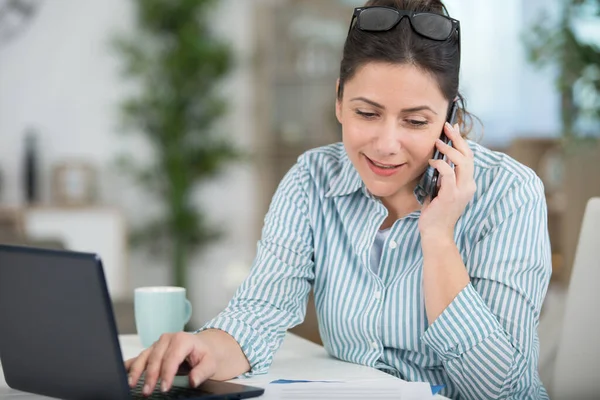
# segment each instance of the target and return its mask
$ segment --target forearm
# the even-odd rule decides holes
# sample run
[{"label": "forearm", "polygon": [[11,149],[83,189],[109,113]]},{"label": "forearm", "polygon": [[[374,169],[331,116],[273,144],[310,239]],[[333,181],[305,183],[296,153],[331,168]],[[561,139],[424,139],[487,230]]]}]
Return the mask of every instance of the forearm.
[{"label": "forearm", "polygon": [[[466,399],[477,399],[482,398],[481,388],[485,388],[485,398],[511,398],[515,389],[514,384],[526,374],[530,374],[534,367],[528,354],[523,354],[474,287],[470,282],[470,278],[457,247],[451,239],[442,237],[424,237],[422,241],[424,259],[423,286],[427,316],[430,325],[423,337],[424,342],[433,349],[442,360],[447,372]],[[521,324],[530,327],[531,316],[524,312]],[[525,388],[521,395],[530,389]]]},{"label": "forearm", "polygon": [[452,302],[456,297],[469,283],[470,279],[463,261],[453,238],[449,235],[422,235],[421,242],[424,260],[423,273],[423,286],[426,311],[429,324],[430,326]]},{"label": "forearm", "polygon": [[446,371],[465,399],[474,400],[483,398],[506,399],[507,387],[511,386],[515,357],[515,350],[511,345],[502,328],[480,299],[470,283],[470,279],[457,247],[451,239],[440,237],[422,238],[424,258],[423,286],[427,316],[430,325],[424,336],[425,341],[442,360]]},{"label": "forearm", "polygon": [[[548,399],[538,375],[539,342],[536,331],[541,307],[550,275],[550,248],[545,221],[547,212],[544,200],[543,186],[536,176],[532,180],[525,182],[516,180],[512,187],[503,188],[504,194],[497,199],[484,220],[463,213],[465,226],[477,225],[484,228],[467,234],[465,243],[469,258],[465,259],[454,242],[454,225],[432,223],[443,217],[449,205],[428,220],[420,221],[421,240],[424,257],[423,288],[429,326],[421,337],[422,342],[439,357],[451,381],[455,383],[462,399]],[[497,196],[493,190],[489,196]]]},{"label": "forearm", "polygon": [[212,379],[219,380],[229,380],[247,372],[251,369],[246,357],[237,341],[230,335],[223,330],[215,329],[208,329],[196,334],[205,341],[213,353],[215,357],[217,365],[217,370]]}]

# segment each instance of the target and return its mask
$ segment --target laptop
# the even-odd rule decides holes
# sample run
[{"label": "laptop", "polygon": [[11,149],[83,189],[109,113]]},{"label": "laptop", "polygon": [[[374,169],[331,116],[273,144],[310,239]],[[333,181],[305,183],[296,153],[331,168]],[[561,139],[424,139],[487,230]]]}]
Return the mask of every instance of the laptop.
[{"label": "laptop", "polygon": [[[145,398],[141,393],[142,383],[132,390],[128,384],[111,303],[100,258],[95,254],[0,245],[0,360],[7,385],[16,390],[70,400],[109,399],[113,400]],[[165,394],[156,389],[149,399],[195,399],[208,400],[237,399],[256,397],[264,394],[264,389],[228,382],[208,381],[196,388],[175,387]]]}]

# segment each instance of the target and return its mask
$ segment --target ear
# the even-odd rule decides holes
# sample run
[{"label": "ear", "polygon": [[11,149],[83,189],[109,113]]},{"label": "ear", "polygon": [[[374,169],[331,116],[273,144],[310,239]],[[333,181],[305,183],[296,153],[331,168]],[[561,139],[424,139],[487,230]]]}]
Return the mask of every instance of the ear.
[{"label": "ear", "polygon": [[339,123],[341,124],[342,109],[342,102],[339,98],[338,96],[339,90],[339,77],[336,82],[336,86],[335,101],[336,102],[335,109],[336,117]]}]

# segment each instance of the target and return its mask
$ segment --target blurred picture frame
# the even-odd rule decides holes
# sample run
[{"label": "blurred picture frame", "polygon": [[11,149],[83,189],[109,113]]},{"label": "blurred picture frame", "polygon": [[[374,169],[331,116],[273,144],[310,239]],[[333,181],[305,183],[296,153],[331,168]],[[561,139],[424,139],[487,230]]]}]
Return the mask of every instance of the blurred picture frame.
[{"label": "blurred picture frame", "polygon": [[77,207],[93,205],[96,201],[96,185],[97,175],[95,167],[91,163],[83,161],[70,160],[56,164],[52,170],[52,197],[54,205],[69,207]]}]

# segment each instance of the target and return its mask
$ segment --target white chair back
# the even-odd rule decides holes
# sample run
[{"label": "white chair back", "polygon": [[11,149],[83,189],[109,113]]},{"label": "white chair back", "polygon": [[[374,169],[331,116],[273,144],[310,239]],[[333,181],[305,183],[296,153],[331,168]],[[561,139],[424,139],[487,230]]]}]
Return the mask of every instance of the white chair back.
[{"label": "white chair back", "polygon": [[551,398],[559,400],[566,399],[600,398],[600,198],[593,198],[588,201],[582,224],[565,305],[565,311],[562,329],[551,387]]}]

